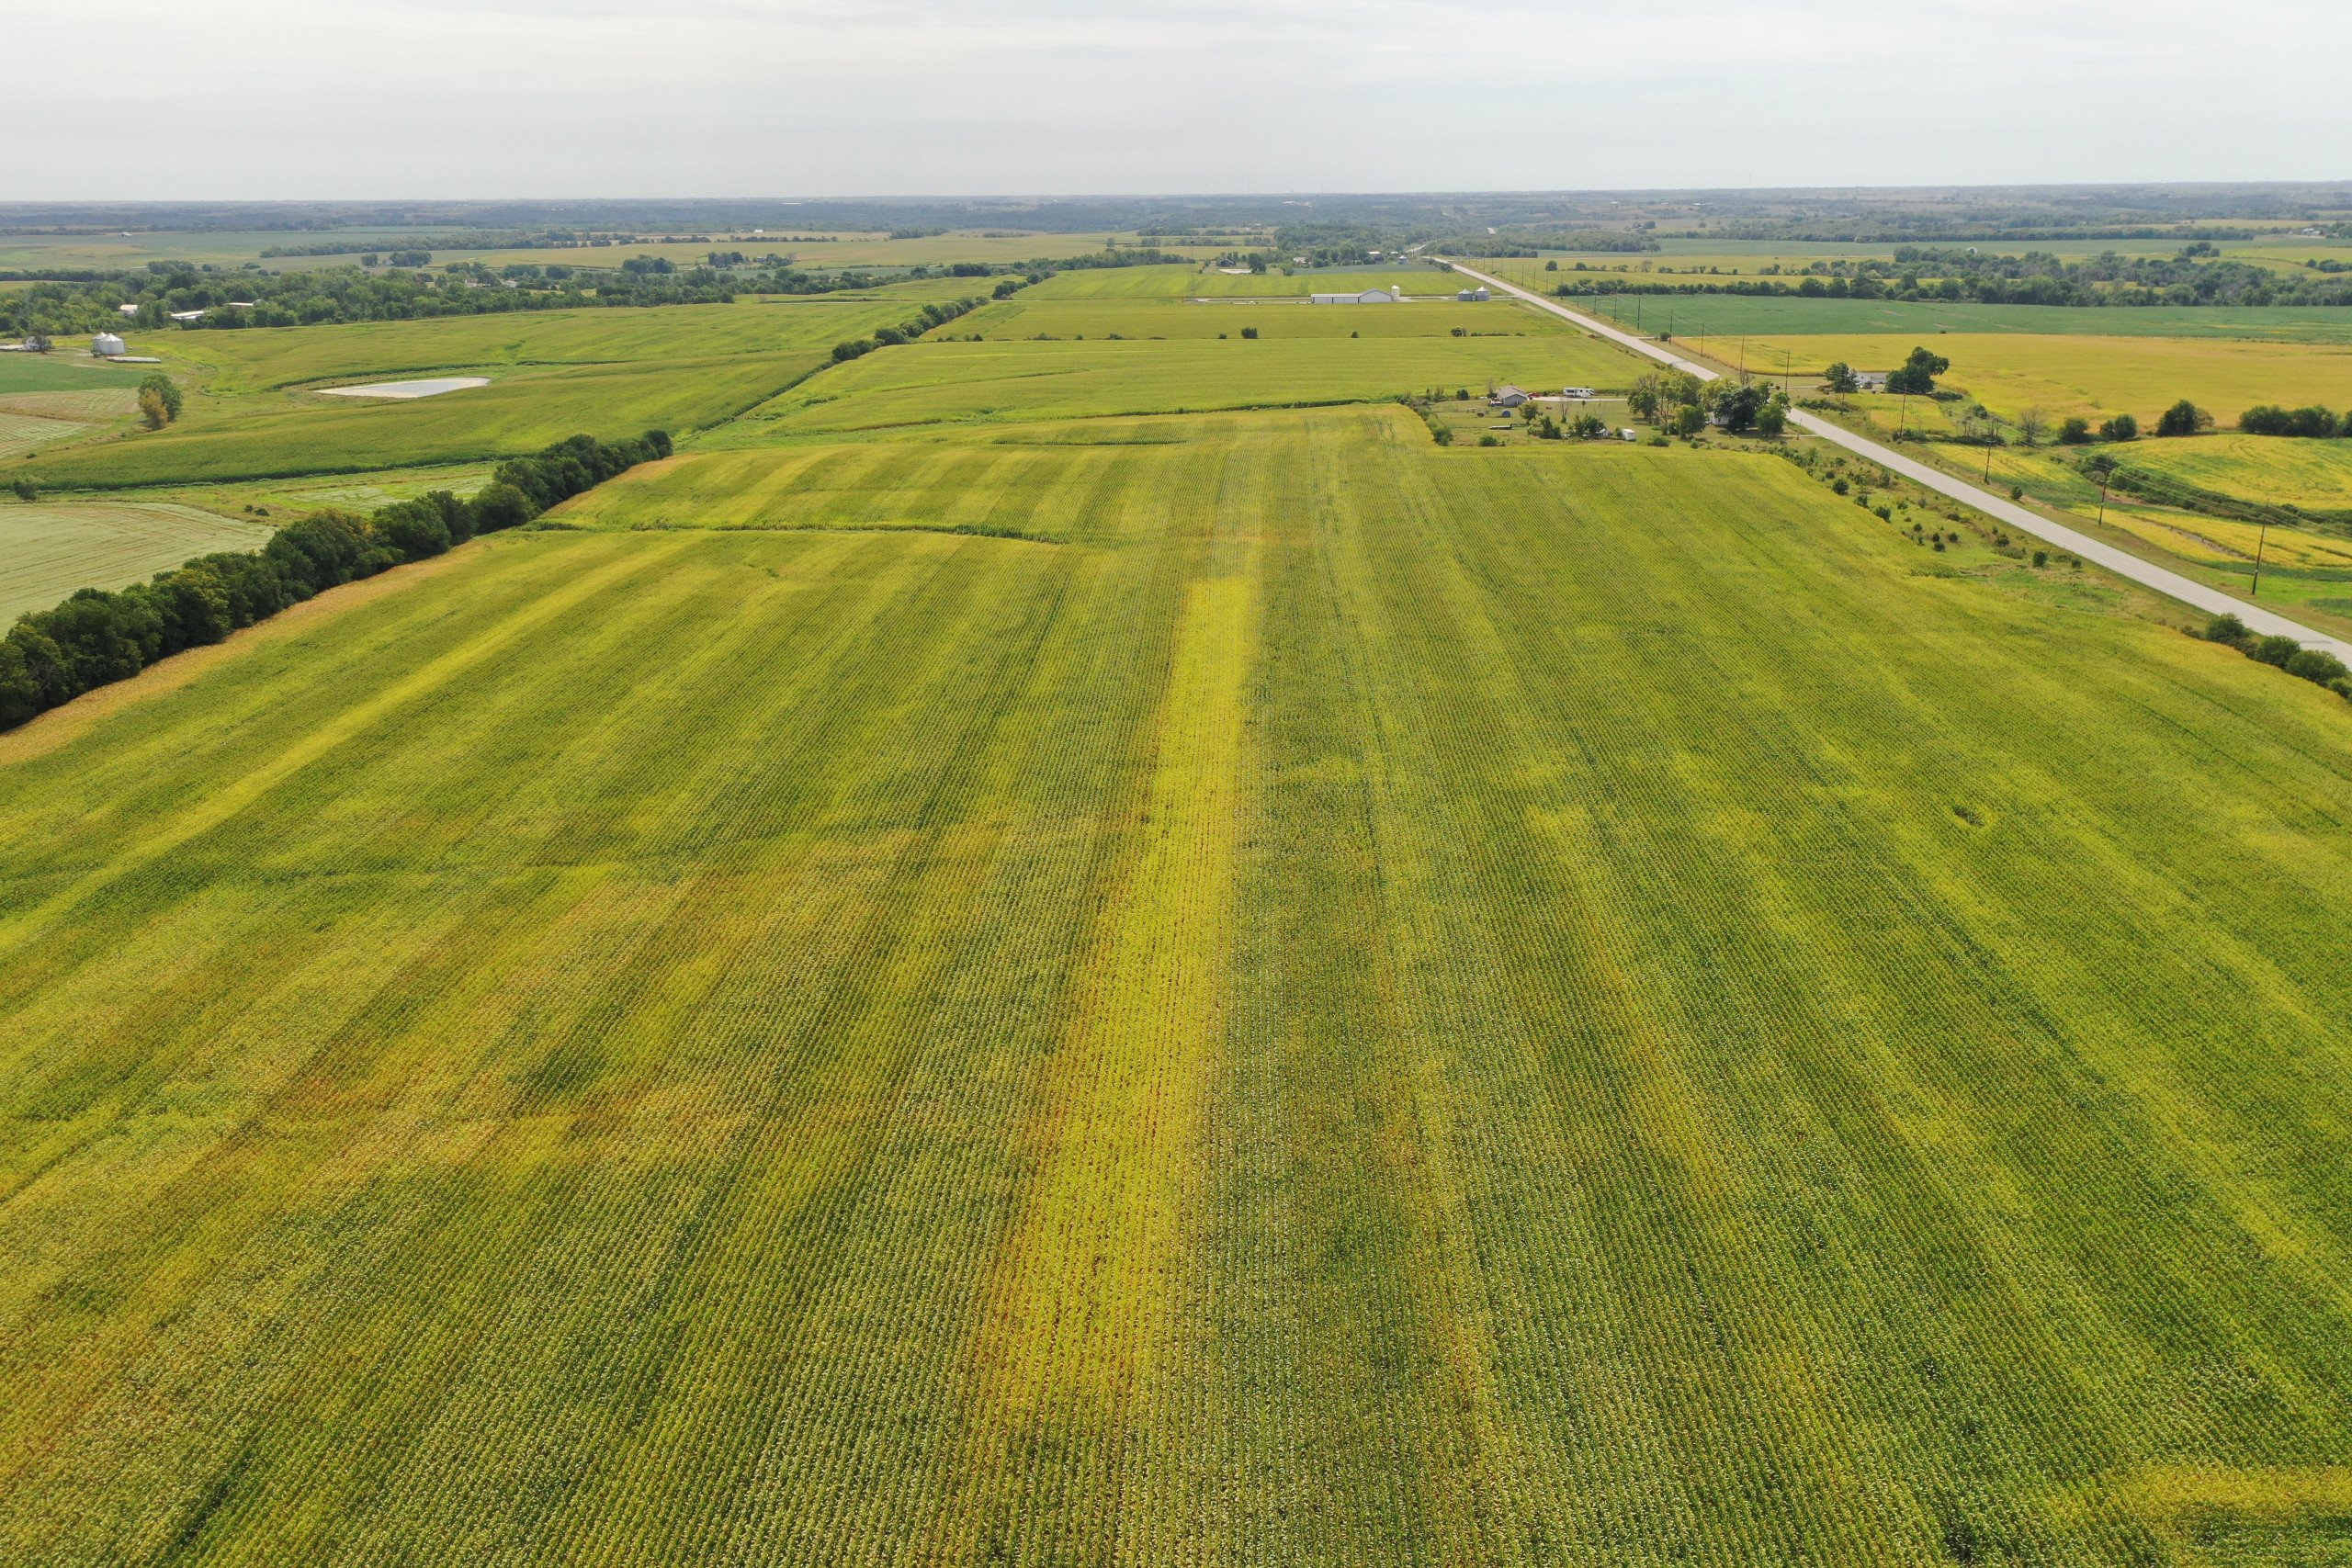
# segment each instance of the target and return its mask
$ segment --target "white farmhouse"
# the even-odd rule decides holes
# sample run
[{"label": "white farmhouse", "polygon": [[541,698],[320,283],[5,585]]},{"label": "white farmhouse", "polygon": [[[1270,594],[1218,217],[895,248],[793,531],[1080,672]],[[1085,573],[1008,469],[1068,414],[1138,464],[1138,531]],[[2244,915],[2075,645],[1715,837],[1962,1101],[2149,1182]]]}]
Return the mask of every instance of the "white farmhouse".
[{"label": "white farmhouse", "polygon": [[1531,400],[1531,394],[1514,385],[1506,384],[1489,395],[1488,401],[1490,407],[1508,409],[1518,408]]}]

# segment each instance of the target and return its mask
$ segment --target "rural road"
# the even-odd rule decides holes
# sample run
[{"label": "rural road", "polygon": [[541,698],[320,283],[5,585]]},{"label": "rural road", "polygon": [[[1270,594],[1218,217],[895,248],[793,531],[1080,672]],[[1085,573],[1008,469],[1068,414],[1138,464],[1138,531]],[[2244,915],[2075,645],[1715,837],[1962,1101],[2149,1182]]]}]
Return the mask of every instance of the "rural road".
[{"label": "rural road", "polygon": [[[1931,490],[1975,508],[2021,532],[2039,538],[2169,597],[2210,614],[2233,613],[2259,635],[2291,637],[2304,646],[2324,650],[2352,664],[2352,644],[2324,635],[2259,606],[2241,601],[2046,518],[2024,507],[1805,412],[1792,409],[1789,417],[1799,427],[1859,454]],[[1454,261],[1449,264],[1460,274],[1566,319],[1648,357],[1707,381],[1719,378],[1717,372],[1677,355],[1669,349]]]}]

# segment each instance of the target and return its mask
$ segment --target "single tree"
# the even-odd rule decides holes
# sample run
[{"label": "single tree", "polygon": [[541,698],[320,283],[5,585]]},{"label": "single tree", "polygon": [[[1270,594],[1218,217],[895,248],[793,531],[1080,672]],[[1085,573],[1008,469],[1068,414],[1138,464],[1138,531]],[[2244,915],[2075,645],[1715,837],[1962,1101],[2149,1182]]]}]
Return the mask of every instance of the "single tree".
[{"label": "single tree", "polygon": [[2159,418],[2154,434],[2159,437],[2188,436],[2211,428],[2214,422],[2211,415],[2186,399],[2182,399],[2166,410]]},{"label": "single tree", "polygon": [[2048,414],[2041,407],[2028,407],[2020,410],[2017,420],[2022,444],[2029,447],[2038,445],[2048,429]]},{"label": "single tree", "polygon": [[1824,373],[1824,389],[1834,394],[1849,394],[1859,390],[1859,382],[1849,365],[1842,360],[1829,364]]},{"label": "single tree", "polygon": [[161,430],[169,421],[169,415],[163,398],[152,386],[141,386],[137,392],[137,404],[141,421],[148,430]]},{"label": "single tree", "polygon": [[183,409],[183,393],[168,376],[157,373],[149,375],[141,382],[140,390],[141,394],[152,390],[162,406],[166,423],[175,421]]},{"label": "single tree", "polygon": [[2091,438],[2091,428],[2086,419],[2080,416],[2068,416],[2060,424],[2057,434],[2057,441],[2062,445],[2080,445],[2087,443]]},{"label": "single tree", "polygon": [[1914,347],[1904,365],[1889,374],[1886,389],[1896,394],[1928,395],[1935,391],[1935,378],[1950,370],[1950,359],[1933,354],[1922,347]]},{"label": "single tree", "polygon": [[2104,421],[2099,427],[2100,439],[2109,442],[2128,442],[2137,439],[2140,432],[2136,418],[2129,413],[2123,413]]}]

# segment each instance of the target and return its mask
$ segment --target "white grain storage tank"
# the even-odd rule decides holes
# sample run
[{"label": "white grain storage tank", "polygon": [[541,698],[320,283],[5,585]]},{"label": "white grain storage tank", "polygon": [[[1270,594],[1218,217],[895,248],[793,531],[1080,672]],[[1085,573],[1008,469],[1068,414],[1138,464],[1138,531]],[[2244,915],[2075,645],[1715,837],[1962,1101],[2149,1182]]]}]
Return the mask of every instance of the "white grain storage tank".
[{"label": "white grain storage tank", "polygon": [[127,354],[126,341],[118,334],[108,333],[100,333],[94,337],[91,351],[94,355],[107,357]]}]

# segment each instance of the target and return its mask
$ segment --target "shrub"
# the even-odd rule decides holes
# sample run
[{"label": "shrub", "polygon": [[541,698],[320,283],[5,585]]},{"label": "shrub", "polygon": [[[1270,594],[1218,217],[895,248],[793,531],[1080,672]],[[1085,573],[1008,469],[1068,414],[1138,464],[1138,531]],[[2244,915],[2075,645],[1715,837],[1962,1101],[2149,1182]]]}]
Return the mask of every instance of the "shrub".
[{"label": "shrub", "polygon": [[2290,674],[2323,686],[2333,687],[2335,682],[2352,678],[2352,671],[2335,656],[2320,649],[2301,649],[2288,659],[2282,667]]},{"label": "shrub", "polygon": [[1241,337],[1245,340],[1257,340],[1260,336],[1260,330],[1253,326],[1241,328]]},{"label": "shrub", "polygon": [[2241,618],[2233,613],[2224,613],[2211,618],[2203,635],[2207,639],[2238,648],[2245,648],[2254,637],[2251,630]]},{"label": "shrub", "polygon": [[2139,434],[2139,427],[2135,417],[2124,412],[2101,423],[2098,433],[2101,439],[2109,442],[2127,442],[2136,439]]},{"label": "shrub", "polygon": [[19,501],[28,502],[36,501],[40,493],[38,483],[28,476],[19,476],[11,481],[10,489]]},{"label": "shrub", "polygon": [[2049,554],[2047,550],[2038,549],[2032,553],[2031,562],[2034,568],[2039,569],[2046,568],[2049,562]]},{"label": "shrub", "polygon": [[2291,659],[2301,650],[2300,643],[2292,637],[2282,636],[2268,636],[2258,638],[2247,651],[2249,656],[2260,662],[2285,669]]}]

